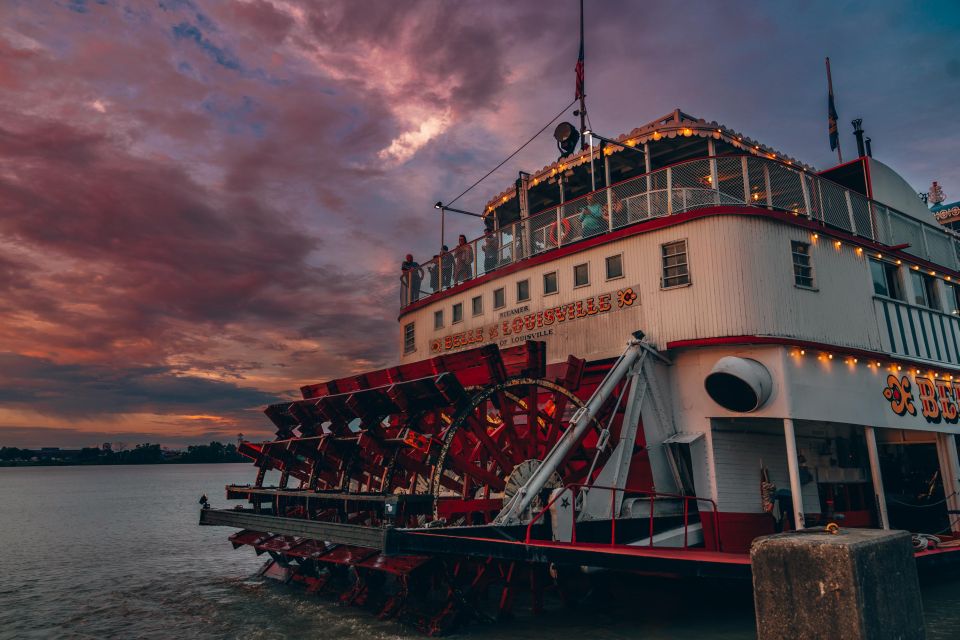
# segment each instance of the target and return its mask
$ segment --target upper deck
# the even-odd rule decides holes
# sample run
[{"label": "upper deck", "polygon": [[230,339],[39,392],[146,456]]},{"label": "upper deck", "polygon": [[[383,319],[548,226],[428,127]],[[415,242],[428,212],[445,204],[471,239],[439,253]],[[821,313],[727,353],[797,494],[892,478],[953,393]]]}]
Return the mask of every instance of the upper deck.
[{"label": "upper deck", "polygon": [[[959,236],[912,212],[901,211],[860,192],[872,193],[869,172],[871,159],[865,158],[827,172],[854,187],[848,188],[786,158],[757,150],[681,160],[570,199],[513,222],[493,205],[488,211],[499,223],[488,235],[425,266],[419,286],[419,296],[407,288],[400,318],[404,332],[403,360],[508,338],[545,339],[552,357],[572,352],[587,358],[603,358],[616,353],[628,332],[641,328],[664,347],[672,343],[750,336],[775,337],[791,344],[816,343],[863,350],[863,357],[885,354],[960,367]],[[684,241],[683,261],[694,274],[683,292],[665,282],[666,246]],[[600,310],[595,320],[542,331],[561,308],[581,303],[588,318],[594,305]],[[617,294],[628,290],[639,297],[626,314],[603,312],[611,300],[619,311]],[[805,287],[796,274],[796,261],[806,259],[817,284]],[[623,280],[602,276],[607,258],[617,256]],[[578,266],[592,273],[587,282],[575,281]],[[859,187],[849,178],[859,166],[863,178]],[[612,155],[608,148],[598,150],[604,166]],[[790,255],[799,245],[809,252],[806,258]],[[892,282],[877,283],[890,268]]]}]

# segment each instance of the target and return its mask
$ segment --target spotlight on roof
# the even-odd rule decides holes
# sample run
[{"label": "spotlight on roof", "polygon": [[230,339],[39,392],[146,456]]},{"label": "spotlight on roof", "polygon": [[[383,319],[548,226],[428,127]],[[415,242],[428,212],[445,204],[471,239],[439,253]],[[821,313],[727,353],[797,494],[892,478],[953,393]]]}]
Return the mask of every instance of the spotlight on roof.
[{"label": "spotlight on roof", "polygon": [[567,122],[562,122],[556,128],[553,135],[557,142],[558,149],[562,158],[569,156],[575,151],[578,140],[579,141],[580,135],[576,128],[571,124]]}]

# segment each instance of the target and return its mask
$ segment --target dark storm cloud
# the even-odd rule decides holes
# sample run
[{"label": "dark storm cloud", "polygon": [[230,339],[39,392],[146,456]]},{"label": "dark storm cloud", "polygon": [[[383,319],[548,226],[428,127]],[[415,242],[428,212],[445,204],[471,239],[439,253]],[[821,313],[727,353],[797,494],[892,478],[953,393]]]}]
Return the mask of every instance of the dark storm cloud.
[{"label": "dark storm cloud", "polygon": [[189,414],[235,414],[247,409],[255,409],[276,400],[276,396],[256,390],[214,380],[178,375],[167,367],[114,367],[83,365],[61,365],[48,360],[0,352],[0,404],[6,408],[28,408],[41,414],[73,419],[124,413]]}]

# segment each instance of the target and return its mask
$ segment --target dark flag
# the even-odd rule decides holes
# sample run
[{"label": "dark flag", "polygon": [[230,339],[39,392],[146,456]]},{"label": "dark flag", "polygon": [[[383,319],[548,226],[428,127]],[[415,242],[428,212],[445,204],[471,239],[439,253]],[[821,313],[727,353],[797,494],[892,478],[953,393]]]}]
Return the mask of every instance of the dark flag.
[{"label": "dark flag", "polygon": [[828,126],[830,146],[831,150],[838,150],[839,155],[839,144],[838,117],[835,106],[829,58],[826,58],[826,65],[828,80]]},{"label": "dark flag", "polygon": [[575,99],[580,100],[585,96],[584,69],[584,46],[583,23],[583,4],[581,0],[580,7],[580,42],[578,59],[575,67],[576,77],[576,82]]}]

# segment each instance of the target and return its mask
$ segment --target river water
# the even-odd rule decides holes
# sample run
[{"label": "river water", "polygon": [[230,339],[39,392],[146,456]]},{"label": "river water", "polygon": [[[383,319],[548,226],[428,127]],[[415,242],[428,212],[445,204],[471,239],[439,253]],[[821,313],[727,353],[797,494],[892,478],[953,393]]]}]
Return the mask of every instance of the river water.
[{"label": "river water", "polygon": [[[205,492],[215,506],[224,506],[223,487],[230,482],[250,482],[254,471],[250,464],[146,466],[0,468],[0,539],[5,547],[0,556],[0,638],[245,638],[256,639],[315,638],[420,638],[418,633],[393,621],[379,621],[362,610],[341,606],[298,589],[252,577],[262,562],[248,547],[234,551],[226,539],[230,530],[197,526],[198,497]],[[590,638],[680,638],[743,639],[755,637],[750,589],[719,589],[699,584],[656,580],[632,596],[535,617],[523,613],[510,622],[469,627],[454,638],[527,638],[538,636],[559,640]],[[929,639],[960,638],[960,580],[944,579],[924,586],[924,603]]]}]

